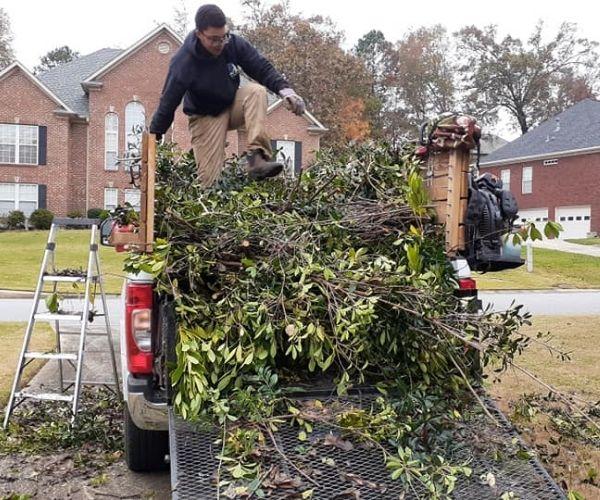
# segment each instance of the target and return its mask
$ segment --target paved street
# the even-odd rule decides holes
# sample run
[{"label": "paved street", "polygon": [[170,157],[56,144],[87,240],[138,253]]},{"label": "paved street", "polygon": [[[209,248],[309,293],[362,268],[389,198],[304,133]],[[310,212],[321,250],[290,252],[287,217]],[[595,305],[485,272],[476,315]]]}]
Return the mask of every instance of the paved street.
[{"label": "paved street", "polygon": [[[33,302],[32,298],[14,298],[9,299],[0,299],[0,321],[28,321]],[[117,326],[120,318],[119,311],[119,298],[114,296],[107,299],[110,316],[111,326]],[[65,306],[72,310],[82,310],[81,301],[73,299],[66,299]],[[43,312],[47,310],[43,301],[41,301],[39,312]],[[98,297],[96,305],[100,311],[102,307],[100,298]]]},{"label": "paved street", "polygon": [[513,301],[517,304],[523,304],[528,311],[534,314],[545,315],[593,315],[600,314],[600,290],[546,290],[540,291],[517,292],[513,291],[481,291],[480,296],[485,307],[490,303],[495,310],[505,310]]},{"label": "paved street", "polygon": [[[546,290],[542,291],[480,291],[480,297],[485,305],[492,304],[496,310],[501,310],[506,308],[513,302],[524,305],[527,310],[534,314],[555,315],[589,315],[600,314],[600,290]],[[17,299],[0,299],[0,321],[27,321],[29,316],[33,300],[29,298],[19,298]],[[108,297],[108,306],[112,328],[118,327],[120,316],[118,297]],[[69,299],[69,308],[75,310],[81,309],[80,303],[73,299]],[[40,312],[46,308],[42,303]]]}]

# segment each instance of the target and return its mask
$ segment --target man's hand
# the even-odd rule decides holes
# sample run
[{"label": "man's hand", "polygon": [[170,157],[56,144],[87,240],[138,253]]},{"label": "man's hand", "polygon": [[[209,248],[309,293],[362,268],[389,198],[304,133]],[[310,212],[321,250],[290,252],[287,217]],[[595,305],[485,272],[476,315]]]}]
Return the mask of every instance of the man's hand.
[{"label": "man's hand", "polygon": [[305,112],[306,108],[304,101],[300,96],[296,94],[294,90],[290,88],[285,88],[279,91],[280,96],[285,102],[287,107],[293,112],[297,115],[301,115]]}]

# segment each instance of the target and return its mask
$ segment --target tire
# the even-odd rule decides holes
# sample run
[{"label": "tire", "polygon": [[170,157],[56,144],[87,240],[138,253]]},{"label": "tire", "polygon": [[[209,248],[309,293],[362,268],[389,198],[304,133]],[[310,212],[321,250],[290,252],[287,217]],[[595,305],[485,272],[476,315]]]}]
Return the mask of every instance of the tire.
[{"label": "tire", "polygon": [[138,472],[145,472],[165,470],[168,469],[168,464],[164,457],[169,453],[169,440],[167,431],[152,431],[141,429],[134,423],[128,410],[127,405],[125,405],[124,414],[124,447],[126,464],[130,470]]}]

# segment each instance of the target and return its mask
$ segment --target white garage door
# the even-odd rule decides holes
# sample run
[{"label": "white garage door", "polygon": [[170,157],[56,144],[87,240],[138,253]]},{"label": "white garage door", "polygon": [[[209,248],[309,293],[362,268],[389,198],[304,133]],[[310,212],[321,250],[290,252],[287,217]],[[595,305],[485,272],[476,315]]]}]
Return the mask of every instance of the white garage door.
[{"label": "white garage door", "polygon": [[561,239],[578,238],[585,238],[591,229],[591,212],[589,204],[588,206],[579,206],[557,207],[556,210],[556,221],[562,225],[563,229],[559,236]]},{"label": "white garage door", "polygon": [[520,210],[517,216],[516,224],[528,222],[532,222],[536,223],[536,227],[543,228],[544,223],[548,220],[548,208],[538,208],[536,209],[524,209]]}]

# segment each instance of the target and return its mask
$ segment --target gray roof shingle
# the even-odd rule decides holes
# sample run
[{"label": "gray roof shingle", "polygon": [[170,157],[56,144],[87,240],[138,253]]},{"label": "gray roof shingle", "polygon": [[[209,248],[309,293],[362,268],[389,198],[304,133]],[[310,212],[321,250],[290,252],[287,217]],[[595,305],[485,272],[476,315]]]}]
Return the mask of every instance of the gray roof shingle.
[{"label": "gray roof shingle", "polygon": [[493,152],[482,161],[482,165],[526,157],[535,156],[544,156],[556,153],[587,148],[600,147],[600,102],[593,99],[585,99],[572,106],[554,117],[544,122],[520,137]]},{"label": "gray roof shingle", "polygon": [[81,116],[87,117],[89,112],[89,103],[88,98],[81,85],[83,81],[116,57],[123,51],[120,49],[104,48],[92,53],[78,58],[68,63],[63,64],[37,75],[40,81],[45,85],[76,113]]}]

